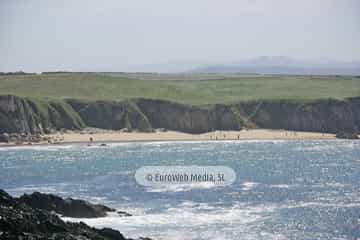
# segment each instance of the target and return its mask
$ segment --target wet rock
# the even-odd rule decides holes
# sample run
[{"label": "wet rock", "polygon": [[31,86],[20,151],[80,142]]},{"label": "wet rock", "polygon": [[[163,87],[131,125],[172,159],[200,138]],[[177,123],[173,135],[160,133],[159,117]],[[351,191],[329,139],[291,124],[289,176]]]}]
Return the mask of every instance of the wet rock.
[{"label": "wet rock", "polygon": [[122,217],[127,217],[132,216],[132,215],[126,212],[122,211],[117,211],[117,214]]},{"label": "wet rock", "polygon": [[[0,239],[33,239],[76,240],[90,240],[94,239],[101,240],[131,240],[124,237],[119,231],[108,228],[98,229],[89,226],[82,222],[79,223],[65,222],[55,214],[45,210],[32,207],[19,199],[12,197],[4,191],[0,189]],[[149,239],[147,238],[139,238],[142,239]]]},{"label": "wet rock", "polygon": [[352,132],[339,132],[336,134],[336,138],[343,139],[359,139],[358,135],[356,134],[358,133]]},{"label": "wet rock", "polygon": [[55,195],[51,194],[47,194],[35,192],[30,195],[26,194],[20,197],[18,200],[34,208],[43,209],[49,211],[53,211],[57,213],[67,217],[80,218],[93,218],[102,217],[106,216],[107,212],[113,212],[116,210],[106,206],[98,204],[93,204],[83,200],[74,199],[70,198],[64,199]]},{"label": "wet rock", "polygon": [[9,134],[7,133],[2,133],[4,134],[0,134],[0,142],[3,142],[8,143],[10,140]]}]

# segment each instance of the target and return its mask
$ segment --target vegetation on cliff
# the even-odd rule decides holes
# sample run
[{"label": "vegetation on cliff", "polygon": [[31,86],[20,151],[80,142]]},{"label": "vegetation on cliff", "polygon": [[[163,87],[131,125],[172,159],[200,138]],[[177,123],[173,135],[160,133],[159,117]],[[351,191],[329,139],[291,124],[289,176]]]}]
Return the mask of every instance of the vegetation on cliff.
[{"label": "vegetation on cliff", "polygon": [[294,76],[204,75],[204,79],[198,80],[202,75],[172,75],[173,79],[179,76],[179,80],[165,80],[162,75],[153,74],[151,80],[137,79],[140,75],[132,74],[56,73],[36,75],[8,75],[0,76],[0,133],[45,133],[53,130],[68,129],[77,130],[87,126],[106,129],[127,129],[147,132],[157,128],[161,128],[192,133],[201,133],[216,130],[239,130],[243,128],[265,128],[336,133],[340,131],[351,132],[358,132],[360,127],[360,80],[355,77],[327,76]]},{"label": "vegetation on cliff", "polygon": [[201,106],[195,106],[160,100],[144,99],[135,99],[121,102],[109,101],[96,101],[92,102],[76,100],[41,101],[8,95],[0,97],[0,133],[10,133],[14,132],[28,134],[45,133],[52,130],[70,129],[74,130],[81,129],[86,126],[107,129],[114,129],[118,130],[124,128],[146,132],[152,131],[155,127],[191,133],[202,133],[217,130],[240,130],[244,128],[263,128],[336,133],[340,131],[351,132],[358,132],[360,128],[360,98],[351,98],[343,100],[326,99],[307,102],[301,102],[280,100],[266,101],[251,101],[234,104],[220,104]]},{"label": "vegetation on cliff", "polygon": [[48,100],[50,101],[24,98],[15,97],[17,96],[5,95],[7,96],[0,96],[0,132],[6,132],[11,133],[15,132],[24,133],[42,133],[52,129],[80,129],[85,126],[81,118],[66,101],[58,100]]}]

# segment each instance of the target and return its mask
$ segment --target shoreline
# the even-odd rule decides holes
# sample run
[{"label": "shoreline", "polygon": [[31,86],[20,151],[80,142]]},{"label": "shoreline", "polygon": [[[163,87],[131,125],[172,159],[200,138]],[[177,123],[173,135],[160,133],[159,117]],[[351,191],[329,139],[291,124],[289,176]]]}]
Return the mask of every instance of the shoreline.
[{"label": "shoreline", "polygon": [[336,139],[335,134],[312,132],[291,131],[272,129],[249,129],[251,130],[231,131],[217,131],[200,134],[193,134],[171,131],[146,133],[144,132],[125,132],[110,130],[101,130],[85,132],[74,132],[50,134],[44,136],[52,138],[51,143],[45,142],[30,143],[26,142],[22,144],[8,143],[0,143],[0,147],[45,146],[52,146],[72,144],[81,144],[94,145],[110,143],[154,142],[201,141],[226,141],[259,140],[332,140]]}]

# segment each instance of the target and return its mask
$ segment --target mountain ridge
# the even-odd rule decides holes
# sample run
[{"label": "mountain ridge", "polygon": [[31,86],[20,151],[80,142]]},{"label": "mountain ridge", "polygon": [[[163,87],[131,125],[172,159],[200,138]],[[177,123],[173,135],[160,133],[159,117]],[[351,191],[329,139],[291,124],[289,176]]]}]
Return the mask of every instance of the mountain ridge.
[{"label": "mountain ridge", "polygon": [[228,63],[212,64],[190,70],[188,71],[192,73],[242,73],[265,74],[278,74],[301,75],[360,75],[360,61],[353,61],[347,62],[328,59],[306,60],[299,59],[282,56],[264,56],[260,57],[254,58]]}]

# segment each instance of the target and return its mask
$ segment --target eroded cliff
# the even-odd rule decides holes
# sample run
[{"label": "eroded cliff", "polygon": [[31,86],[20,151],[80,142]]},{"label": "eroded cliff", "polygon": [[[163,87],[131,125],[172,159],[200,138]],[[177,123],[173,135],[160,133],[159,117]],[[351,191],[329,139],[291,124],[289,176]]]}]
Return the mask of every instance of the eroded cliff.
[{"label": "eroded cliff", "polygon": [[134,99],[123,102],[103,101],[87,102],[73,99],[56,101],[46,100],[37,100],[7,95],[0,97],[0,133],[41,133],[51,130],[70,129],[74,130],[83,128],[87,126],[106,129],[120,129],[124,128],[146,132],[156,128],[162,128],[191,133],[201,133],[216,130],[239,130],[243,128],[260,128],[281,129],[335,133],[341,131],[347,131],[358,132],[360,128],[360,97],[343,100],[326,99],[309,102],[300,102],[282,100],[276,101],[262,101],[244,102],[228,105],[220,104],[204,106],[191,106],[167,101],[148,99]]}]

